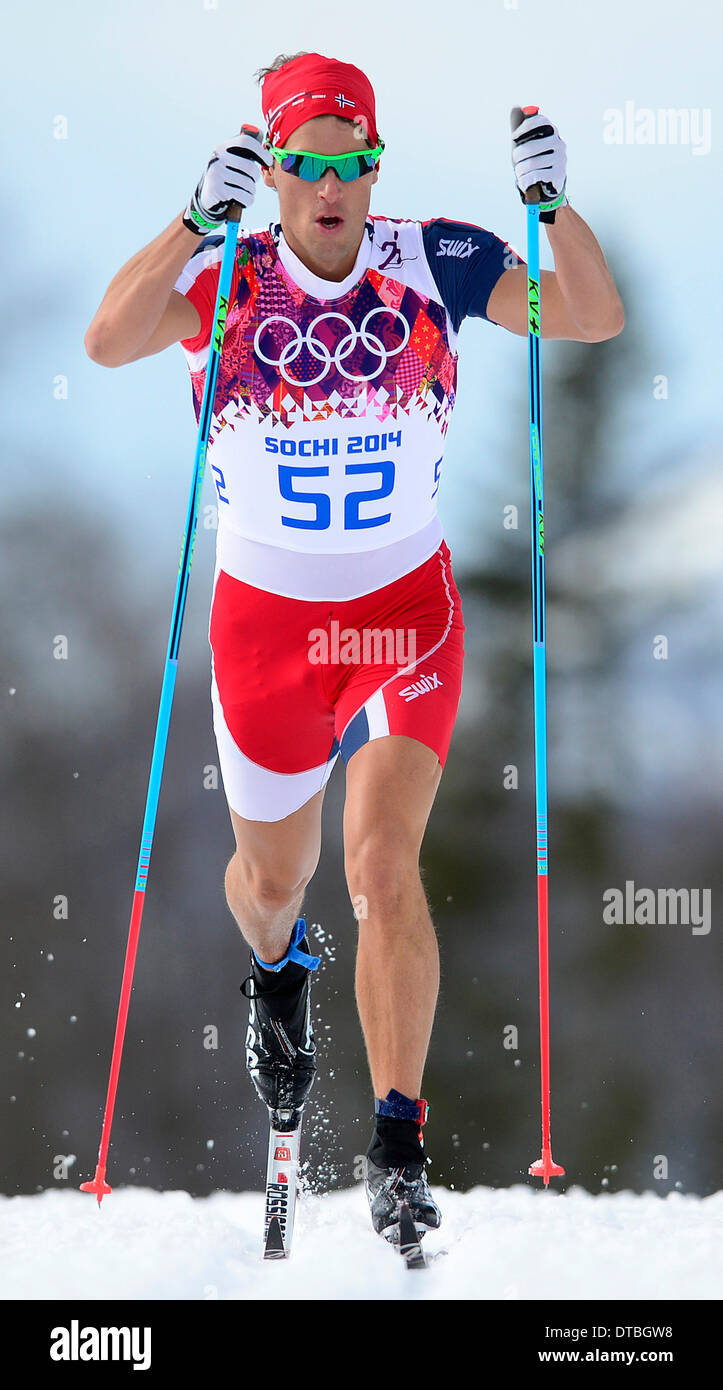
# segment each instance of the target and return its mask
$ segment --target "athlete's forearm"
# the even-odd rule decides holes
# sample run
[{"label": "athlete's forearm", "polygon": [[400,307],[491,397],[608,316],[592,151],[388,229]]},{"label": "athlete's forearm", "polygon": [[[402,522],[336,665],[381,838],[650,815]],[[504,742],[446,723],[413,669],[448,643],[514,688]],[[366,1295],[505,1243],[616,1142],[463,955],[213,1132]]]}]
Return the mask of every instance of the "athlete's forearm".
[{"label": "athlete's forearm", "polygon": [[557,281],[568,312],[586,338],[591,341],[606,339],[619,333],[624,325],[624,309],[601,248],[590,227],[568,204],[557,210],[554,223],[545,224],[554,257]]},{"label": "athlete's forearm", "polygon": [[86,351],[95,360],[107,365],[116,365],[125,361],[144,346],[160,322],[176,280],[198,245],[199,237],[185,227],[180,213],[160,235],[132,257],[119,271],[111,282],[85,336]]}]

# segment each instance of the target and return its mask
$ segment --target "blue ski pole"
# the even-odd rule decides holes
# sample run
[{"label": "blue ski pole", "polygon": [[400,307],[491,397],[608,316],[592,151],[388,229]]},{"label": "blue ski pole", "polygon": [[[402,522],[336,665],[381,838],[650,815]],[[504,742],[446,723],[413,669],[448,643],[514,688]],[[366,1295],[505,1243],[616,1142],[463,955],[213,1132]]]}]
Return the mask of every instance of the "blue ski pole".
[{"label": "blue ski pole", "polygon": [[[565,1169],[554,1163],[551,1151],[550,1120],[549,968],[548,931],[548,826],[547,781],[545,582],[542,408],[540,365],[540,290],[539,219],[540,185],[535,183],[526,193],[527,232],[528,335],[531,504],[533,654],[533,690],[535,746],[537,884],[542,1133],[542,1156],[529,1167],[529,1174],[543,1178],[545,1188],[551,1176],[564,1176]],[[513,108],[510,119],[513,132],[529,116],[537,113],[538,107]]]},{"label": "blue ski pole", "polygon": [[[140,932],[178,664],[181,635],[193,553],[218,372],[224,336],[238,236],[238,225],[243,207],[240,203],[231,203],[228,212],[225,239],[214,314],[192,482],[188,504],[185,533],[181,552],[149,779],[137,871],[102,1131],[94,1180],[81,1183],[81,1190],[95,1194],[99,1203],[112,1190],[105,1179],[109,1143],[138,943]],[[258,128],[245,124],[241,132],[258,135]]]}]

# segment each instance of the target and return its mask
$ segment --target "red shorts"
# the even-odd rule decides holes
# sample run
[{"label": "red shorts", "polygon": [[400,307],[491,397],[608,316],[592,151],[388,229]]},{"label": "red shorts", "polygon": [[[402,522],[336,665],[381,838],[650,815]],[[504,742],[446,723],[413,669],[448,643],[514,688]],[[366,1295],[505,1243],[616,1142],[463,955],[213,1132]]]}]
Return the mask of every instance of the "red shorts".
[{"label": "red shorts", "polygon": [[258,589],[217,570],[209,624],[212,665],[211,690],[215,731],[228,806],[246,819],[276,821],[293,813],[325,785],[340,751],[345,764],[364,742],[391,734],[404,734],[426,744],[445,764],[460,697],[464,654],[462,608],[444,540],[434,554],[414,571],[371,593],[342,602],[293,599]]}]

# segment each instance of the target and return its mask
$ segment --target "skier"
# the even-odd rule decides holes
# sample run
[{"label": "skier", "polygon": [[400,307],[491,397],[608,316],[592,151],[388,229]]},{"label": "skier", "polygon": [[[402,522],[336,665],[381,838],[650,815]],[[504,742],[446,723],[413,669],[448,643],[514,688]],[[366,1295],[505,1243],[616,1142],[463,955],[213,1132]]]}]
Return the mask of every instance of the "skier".
[{"label": "skier", "polygon": [[[358,67],[312,52],[279,57],[259,74],[266,138],[243,133],[217,146],[184,211],[115,275],[85,337],[91,359],[113,368],[182,343],[199,417],[227,216],[233,200],[250,209],[260,179],[279,196],[278,217],[260,231],[241,227],[207,452],[218,499],[217,557],[209,625],[212,710],[222,776],[237,846],[224,879],[229,907],[250,947],[247,1067],[276,1127],[297,1127],[316,1072],[309,987],[320,960],[311,953],[300,908],[321,853],[321,804],[339,752],[345,765],[344,854],[348,890],[359,925],[355,992],[375,1095],[375,1120],[364,1171],[374,1229],[396,1240],[404,1201],[420,1235],[441,1220],[427,1183],[422,1129],[429,1107],[419,1096],[440,981],[437,943],[419,873],[420,847],[447,756],[461,689],[465,623],[436,507],[445,437],[455,398],[458,332],[465,317],[481,318],[521,336],[527,333],[526,266],[506,242],[478,225],[438,218],[423,223],[368,213],[382,153],[372,83]],[[532,108],[513,136],[513,165],[520,195],[537,183],[556,270],[541,273],[542,337],[597,342],[621,332],[624,311],[598,242],[566,198],[566,147],[552,122]],[[471,141],[467,176],[479,178]]]}]

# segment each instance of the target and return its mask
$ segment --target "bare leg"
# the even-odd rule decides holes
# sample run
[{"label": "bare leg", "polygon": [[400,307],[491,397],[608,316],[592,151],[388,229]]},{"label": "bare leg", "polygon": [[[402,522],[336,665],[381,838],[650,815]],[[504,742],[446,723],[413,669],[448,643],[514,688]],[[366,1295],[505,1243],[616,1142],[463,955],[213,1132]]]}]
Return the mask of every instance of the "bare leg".
[{"label": "bare leg", "polygon": [[351,902],[361,899],[356,975],[356,994],[375,1094],[382,1099],[392,1087],[413,1099],[419,1097],[439,987],[439,952],[419,872],[419,851],[442,771],[437,755],[416,739],[395,734],[365,744],[349,759],[344,820],[345,867]]},{"label": "bare leg", "polygon": [[230,810],[237,848],[226,870],[225,886],[228,905],[246,940],[262,960],[273,963],[281,959],[287,948],[292,929],[299,915],[305,889],[318,864],[321,844],[321,811],[325,788],[299,809],[281,821],[263,822],[247,820]]}]

